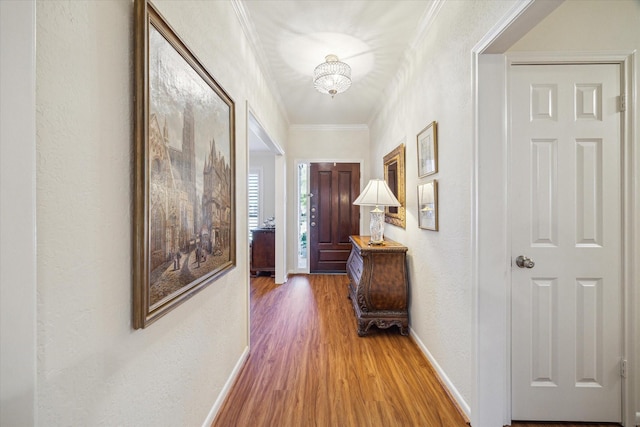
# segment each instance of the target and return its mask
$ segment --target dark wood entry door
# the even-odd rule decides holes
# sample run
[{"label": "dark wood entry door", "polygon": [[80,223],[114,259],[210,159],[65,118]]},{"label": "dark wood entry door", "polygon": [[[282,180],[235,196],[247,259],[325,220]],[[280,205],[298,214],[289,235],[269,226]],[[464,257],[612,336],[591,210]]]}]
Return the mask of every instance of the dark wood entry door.
[{"label": "dark wood entry door", "polygon": [[353,205],[353,201],[358,197],[360,190],[360,165],[356,163],[310,163],[310,210],[309,214],[310,234],[310,273],[337,272],[346,272],[346,263],[350,253],[351,246],[349,235],[359,235],[359,207]]}]

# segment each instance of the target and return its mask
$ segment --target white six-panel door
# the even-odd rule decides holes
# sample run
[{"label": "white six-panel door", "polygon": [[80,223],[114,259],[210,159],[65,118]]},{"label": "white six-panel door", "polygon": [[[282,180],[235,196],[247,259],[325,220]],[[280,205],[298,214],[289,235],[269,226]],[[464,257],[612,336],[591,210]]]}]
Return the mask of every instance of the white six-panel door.
[{"label": "white six-panel door", "polygon": [[[619,64],[589,64],[585,65],[513,65],[510,70],[510,124],[511,164],[510,197],[512,248],[512,420],[524,420],[621,422],[622,393],[620,366],[622,350],[622,283],[621,116],[618,103],[621,87]],[[534,266],[525,259],[521,268],[515,264],[519,255],[533,260]]]}]

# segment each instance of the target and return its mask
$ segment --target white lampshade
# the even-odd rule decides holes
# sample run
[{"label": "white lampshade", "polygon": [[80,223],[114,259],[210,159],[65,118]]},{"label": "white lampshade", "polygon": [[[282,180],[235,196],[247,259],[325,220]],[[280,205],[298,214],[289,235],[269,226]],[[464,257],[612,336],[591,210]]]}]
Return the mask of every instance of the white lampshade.
[{"label": "white lampshade", "polygon": [[358,197],[353,203],[354,205],[369,206],[376,206],[370,213],[371,217],[370,222],[370,240],[369,244],[380,245],[384,244],[384,210],[380,209],[380,206],[394,206],[399,207],[401,205],[388,186],[385,180],[381,179],[372,179]]},{"label": "white lampshade", "polygon": [[401,205],[387,184],[385,180],[381,179],[371,179],[363,191],[353,203],[354,205],[367,206],[393,206],[400,207]]}]

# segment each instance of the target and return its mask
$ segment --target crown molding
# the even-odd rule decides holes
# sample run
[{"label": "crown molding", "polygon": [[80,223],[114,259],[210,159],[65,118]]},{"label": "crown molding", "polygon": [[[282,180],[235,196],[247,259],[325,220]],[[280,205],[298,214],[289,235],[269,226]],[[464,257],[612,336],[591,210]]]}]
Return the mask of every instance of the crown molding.
[{"label": "crown molding", "polygon": [[255,56],[258,66],[262,73],[267,85],[275,98],[280,111],[288,124],[289,118],[280,92],[275,83],[269,62],[267,61],[265,53],[254,26],[249,16],[242,0],[230,0],[243,32],[246,37],[250,47]]},{"label": "crown molding", "polygon": [[445,0],[433,0],[431,7],[428,8],[423,15],[419,23],[418,28],[413,39],[409,44],[411,50],[415,49],[418,44],[422,41],[431,27],[437,16]]},{"label": "crown molding", "polygon": [[[430,7],[425,11],[421,18],[414,36],[403,54],[400,65],[391,81],[395,83],[393,87],[397,89],[397,83],[407,67],[409,66],[411,57],[413,56],[417,46],[423,41],[436,18],[442,6],[446,0],[433,0]],[[371,125],[379,115],[385,104],[381,103],[377,107],[373,109],[370,115],[368,124]],[[384,91],[384,96],[388,99],[388,89]]]},{"label": "crown molding", "polygon": [[369,130],[369,126],[365,124],[294,124],[289,127],[290,130],[322,131],[356,131]]}]

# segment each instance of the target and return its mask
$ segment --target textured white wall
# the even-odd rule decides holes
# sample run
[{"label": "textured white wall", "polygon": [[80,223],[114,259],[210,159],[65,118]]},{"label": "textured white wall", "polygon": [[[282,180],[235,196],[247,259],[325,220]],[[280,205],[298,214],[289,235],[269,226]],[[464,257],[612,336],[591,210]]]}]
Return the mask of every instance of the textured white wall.
[{"label": "textured white wall", "polygon": [[134,331],[131,326],[132,281],[131,220],[133,83],[133,1],[41,1],[37,3],[37,136],[38,408],[38,425],[201,426],[248,343],[247,327],[248,287],[246,207],[247,142],[245,100],[249,101],[272,137],[281,143],[286,142],[287,126],[247,44],[230,2],[154,1],[160,11],[236,103],[237,267],[146,329]]},{"label": "textured white wall", "polygon": [[561,4],[557,9],[544,19],[510,48],[509,52],[543,51],[552,52],[630,50],[637,48],[640,41],[640,2],[633,0],[616,0],[612,1],[600,0],[569,0]]},{"label": "textured white wall", "polygon": [[[472,114],[471,49],[513,5],[511,1],[465,2],[449,1],[444,2],[433,25],[408,57],[406,66],[390,86],[384,105],[371,123],[371,175],[382,175],[382,157],[397,145],[398,140],[406,139],[406,178],[407,228],[385,227],[385,235],[408,246],[409,277],[411,290],[410,321],[412,329],[439,365],[461,399],[462,406],[468,411],[471,404],[474,380],[472,369],[474,363],[473,344],[471,269],[471,187],[473,119]],[[438,121],[439,173],[418,180],[416,135],[432,121]],[[439,182],[439,232],[420,230],[417,223],[417,186],[434,178]]]},{"label": "textured white wall", "polygon": [[287,234],[287,245],[289,249],[287,256],[287,265],[288,271],[295,271],[297,262],[297,194],[297,173],[296,162],[318,162],[331,161],[353,163],[361,162],[361,182],[368,183],[369,175],[369,128],[363,125],[345,126],[305,126],[295,125],[289,129],[287,156],[288,183],[287,190],[287,223],[289,224]]}]

